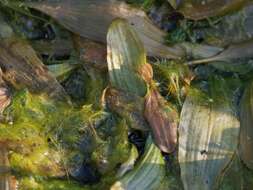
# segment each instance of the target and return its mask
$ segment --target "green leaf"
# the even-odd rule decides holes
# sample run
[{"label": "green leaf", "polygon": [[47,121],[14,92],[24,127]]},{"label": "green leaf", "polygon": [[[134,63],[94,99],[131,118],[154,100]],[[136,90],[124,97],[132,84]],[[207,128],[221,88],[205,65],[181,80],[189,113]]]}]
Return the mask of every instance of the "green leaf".
[{"label": "green leaf", "polygon": [[107,54],[108,67],[111,85],[117,89],[121,90],[141,96],[145,96],[147,92],[147,86],[145,81],[141,77],[139,73],[143,65],[146,64],[146,55],[144,47],[137,34],[126,21],[121,19],[116,19],[111,25],[108,31],[107,38],[107,47],[108,51]]},{"label": "green leaf", "polygon": [[232,159],[237,149],[240,123],[239,122],[232,97],[233,97],[228,85],[224,79],[217,77],[209,80],[209,87],[210,97],[203,101],[195,97],[190,94],[186,99],[182,109],[179,126],[179,162],[181,170],[181,177],[185,189],[202,189],[208,190],[215,189],[218,184],[220,178],[223,174],[224,170],[228,165]]}]

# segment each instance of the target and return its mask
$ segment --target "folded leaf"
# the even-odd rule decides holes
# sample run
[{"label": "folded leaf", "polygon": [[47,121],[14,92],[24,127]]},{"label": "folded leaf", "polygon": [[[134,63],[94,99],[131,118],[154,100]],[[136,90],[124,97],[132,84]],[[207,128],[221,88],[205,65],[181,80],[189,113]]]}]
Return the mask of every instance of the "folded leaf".
[{"label": "folded leaf", "polygon": [[114,184],[111,188],[111,190],[131,190],[135,189],[142,190],[154,190],[158,189],[163,179],[165,178],[164,161],[159,149],[152,143],[152,139],[149,137],[146,145],[144,154],[142,158],[137,164],[134,169],[125,175],[120,179],[116,182]]},{"label": "folded leaf", "polygon": [[236,154],[233,158],[233,159],[229,165],[223,177],[222,176],[222,181],[220,185],[219,186],[219,190],[225,190],[229,189],[229,190],[248,189],[252,189],[253,187],[253,182],[252,180],[253,174],[251,170],[248,170],[241,161],[238,155]]},{"label": "folded leaf", "polygon": [[178,120],[177,113],[172,107],[167,104],[163,98],[156,89],[151,89],[151,90],[147,96],[145,102],[145,110],[144,114],[151,128],[152,134],[153,135],[155,144],[159,147],[161,151],[168,153],[169,153],[174,151],[177,144],[177,130]]}]

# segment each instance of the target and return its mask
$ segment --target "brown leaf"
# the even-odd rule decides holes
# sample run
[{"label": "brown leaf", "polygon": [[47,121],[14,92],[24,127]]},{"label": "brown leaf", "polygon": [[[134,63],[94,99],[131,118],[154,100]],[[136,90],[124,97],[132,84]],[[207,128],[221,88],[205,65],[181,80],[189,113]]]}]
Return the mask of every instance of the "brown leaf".
[{"label": "brown leaf", "polygon": [[221,52],[216,55],[212,56],[208,58],[197,60],[189,62],[187,63],[190,65],[200,64],[213,62],[222,61],[227,62],[232,60],[241,59],[248,59],[253,57],[253,41],[252,39],[250,40],[235,44],[229,46],[228,48]]},{"label": "brown leaf", "polygon": [[9,89],[5,87],[0,87],[0,113],[2,113],[9,104],[10,104],[11,100]]},{"label": "brown leaf", "polygon": [[11,97],[10,90],[5,82],[2,78],[2,71],[0,68],[0,114],[4,112],[2,111],[4,111],[6,107],[8,107],[11,102]]},{"label": "brown leaf", "polygon": [[11,176],[11,170],[9,161],[8,156],[8,151],[1,143],[0,146],[0,189],[3,190],[16,190],[17,188],[17,182],[14,176]]},{"label": "brown leaf", "polygon": [[207,0],[209,1],[203,0],[199,1],[193,0],[185,0],[180,4],[179,9],[179,11],[182,12],[185,17],[189,19],[198,20],[210,17],[216,16],[220,16],[228,13],[232,11],[240,9],[245,4],[250,1],[248,0]]},{"label": "brown leaf", "polygon": [[139,72],[142,77],[147,83],[151,83],[153,78],[153,70],[151,65],[147,63],[143,65],[142,65]]},{"label": "brown leaf", "polygon": [[0,43],[0,66],[2,70],[4,80],[12,84],[17,89],[23,88],[27,88],[33,93],[45,94],[54,99],[59,100],[63,100],[69,102],[69,99],[65,91],[61,85],[57,81],[48,71],[46,67],[37,56],[35,52],[32,48],[27,42],[16,39],[12,39],[10,40],[5,40]]},{"label": "brown leaf", "polygon": [[121,91],[108,87],[105,91],[103,97],[104,95],[104,100],[106,104],[106,105],[110,110],[115,112],[120,115],[120,116],[125,118],[130,125],[130,127],[141,130],[147,130],[149,129],[147,124],[143,115],[144,107],[144,98],[141,97],[133,94],[122,91]]},{"label": "brown leaf", "polygon": [[146,119],[150,125],[154,140],[156,144],[160,149],[162,151],[168,153],[170,153],[174,151],[177,143],[177,131],[178,119],[177,112],[167,105],[164,99],[163,98],[156,89],[151,89],[151,90],[147,97],[146,96],[144,114]]},{"label": "brown leaf", "polygon": [[164,45],[164,38],[166,35],[166,33],[162,31],[153,24],[147,16],[144,11],[130,6],[124,2],[120,1],[104,0],[75,0],[75,4],[72,0],[63,0],[59,1],[53,0],[44,0],[46,1],[34,2],[29,2],[24,5],[38,10],[44,13],[49,15],[66,28],[71,31],[83,37],[96,41],[105,43],[107,31],[112,21],[117,18],[123,18],[127,20],[133,27],[140,37],[142,42],[143,42],[146,50],[150,56],[155,56],[162,57],[179,59],[185,53],[180,49],[175,48]]},{"label": "brown leaf", "polygon": [[37,40],[32,42],[32,46],[35,50],[37,52],[41,55],[48,56],[61,57],[70,56],[70,55],[73,50],[73,44],[71,40],[63,39],[56,39],[52,41],[41,40]]},{"label": "brown leaf", "polygon": [[106,56],[107,52],[106,46],[103,44],[96,42],[90,40],[76,35],[74,35],[73,40],[74,38],[74,43],[75,47],[79,53],[80,59],[84,61],[86,63],[91,63],[91,66],[95,66],[94,67],[102,70],[106,70],[107,68]]}]

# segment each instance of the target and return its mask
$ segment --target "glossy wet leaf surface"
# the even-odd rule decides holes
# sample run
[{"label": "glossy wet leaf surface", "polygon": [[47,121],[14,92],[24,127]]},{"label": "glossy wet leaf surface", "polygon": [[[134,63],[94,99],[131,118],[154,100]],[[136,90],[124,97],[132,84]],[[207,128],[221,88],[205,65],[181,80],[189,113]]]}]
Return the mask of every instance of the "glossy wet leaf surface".
[{"label": "glossy wet leaf surface", "polygon": [[[224,171],[232,159],[236,151],[239,139],[239,130],[240,124],[236,114],[234,105],[231,101],[231,95],[227,88],[224,80],[220,78],[216,78],[210,83],[211,96],[209,102],[207,96],[202,100],[195,97],[188,96],[183,106],[180,118],[179,129],[179,162],[181,170],[181,177],[185,189],[190,189],[194,186],[194,189],[213,189],[217,188]],[[223,94],[223,98],[219,104],[215,100],[215,93]],[[220,82],[223,84],[218,84]]]},{"label": "glossy wet leaf surface", "polygon": [[251,89],[253,68],[252,41],[253,30],[252,13],[252,2],[247,0],[78,0],[74,1],[66,0],[0,0],[0,155],[0,190],[77,190],[120,189],[181,190],[186,189],[235,190],[252,189],[252,151],[251,134],[252,122]]}]

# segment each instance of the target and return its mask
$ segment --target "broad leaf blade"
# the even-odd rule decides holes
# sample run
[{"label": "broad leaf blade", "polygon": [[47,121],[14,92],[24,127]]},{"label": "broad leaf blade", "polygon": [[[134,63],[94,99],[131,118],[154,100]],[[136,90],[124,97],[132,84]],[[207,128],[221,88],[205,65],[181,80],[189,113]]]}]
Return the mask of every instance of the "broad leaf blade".
[{"label": "broad leaf blade", "polygon": [[238,143],[239,129],[240,124],[236,116],[235,109],[232,103],[231,93],[228,88],[224,80],[219,77],[210,83],[210,91],[213,102],[206,101],[211,98],[205,97],[203,101],[193,96],[189,96],[187,97],[182,109],[179,127],[179,162],[181,170],[181,176],[185,189],[203,189],[207,190],[215,188],[224,170],[231,160],[237,148]]},{"label": "broad leaf blade", "polygon": [[180,58],[184,53],[182,50],[168,47],[164,45],[164,38],[166,34],[158,28],[151,22],[147,16],[144,11],[135,8],[130,6],[123,2],[116,1],[110,0],[75,0],[75,4],[70,0],[63,0],[59,1],[55,0],[45,0],[47,1],[40,2],[26,3],[27,6],[41,11],[49,15],[58,21],[58,22],[69,30],[84,37],[88,38],[92,40],[101,42],[106,43],[106,34],[109,27],[112,21],[117,18],[123,18],[127,20],[133,27],[139,35],[141,40],[144,44],[145,48],[149,55],[154,56],[164,57],[171,58]]},{"label": "broad leaf blade", "polygon": [[141,96],[145,96],[147,90],[147,86],[145,82],[138,73],[141,68],[146,62],[146,55],[145,50],[137,34],[126,21],[118,19],[113,22],[109,29],[107,36],[107,55],[108,67],[111,85],[116,88],[131,93]]}]

